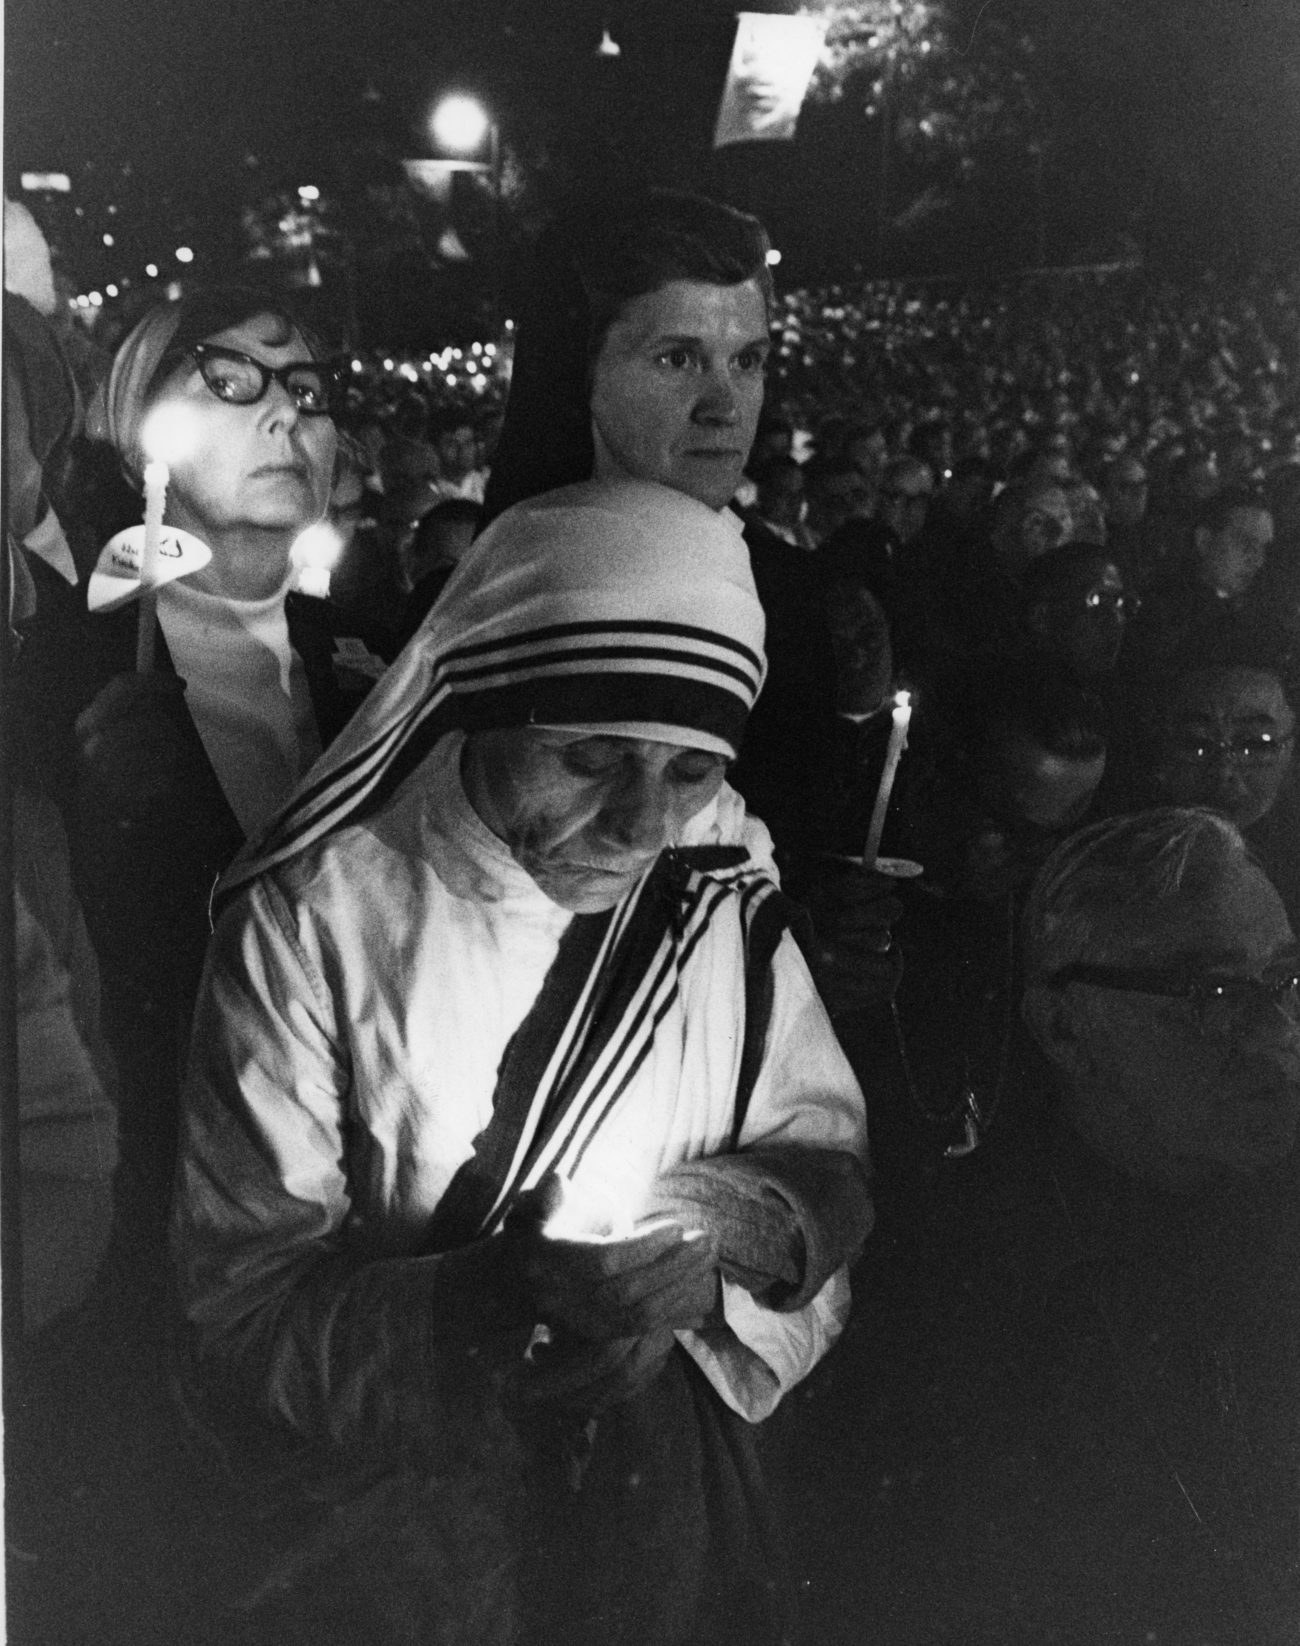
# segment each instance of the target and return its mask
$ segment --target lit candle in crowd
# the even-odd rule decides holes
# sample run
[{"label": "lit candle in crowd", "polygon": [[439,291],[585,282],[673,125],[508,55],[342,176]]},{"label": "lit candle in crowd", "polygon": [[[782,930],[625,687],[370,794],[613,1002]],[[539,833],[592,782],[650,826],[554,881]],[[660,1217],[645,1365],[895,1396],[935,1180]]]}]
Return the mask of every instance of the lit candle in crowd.
[{"label": "lit candle in crowd", "polygon": [[895,694],[890,738],[862,857],[863,867],[871,868],[877,859],[887,811],[901,756],[907,745],[908,730],[912,711],[910,692],[903,690]]},{"label": "lit candle in crowd", "polygon": [[161,534],[167,489],[170,479],[170,465],[186,455],[194,440],[192,416],[182,407],[164,404],[150,413],[141,431],[141,444],[146,460],[143,474],[145,493],[144,538],[141,556],[140,586],[141,590],[137,629],[136,670],[141,673],[151,672],[154,664],[157,596]]}]

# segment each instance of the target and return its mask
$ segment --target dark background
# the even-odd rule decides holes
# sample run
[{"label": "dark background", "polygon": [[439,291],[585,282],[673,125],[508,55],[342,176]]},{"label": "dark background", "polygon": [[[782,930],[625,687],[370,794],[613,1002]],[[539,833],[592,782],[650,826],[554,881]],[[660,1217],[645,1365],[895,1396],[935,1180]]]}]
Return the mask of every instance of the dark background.
[{"label": "dark background", "polygon": [[[53,238],[77,290],[119,279],[189,243],[205,268],[238,261],[248,250],[241,214],[311,181],[333,202],[337,231],[371,252],[392,233],[400,158],[422,152],[422,117],[440,91],[459,85],[478,93],[499,116],[507,160],[507,237],[524,234],[561,188],[600,172],[686,182],[762,212],[784,254],[783,280],[882,273],[972,274],[1107,258],[1121,245],[1183,270],[1207,262],[1289,255],[1300,239],[1300,4],[1276,0],[950,0],[949,39],[975,53],[995,28],[1028,40],[1047,142],[1036,161],[1016,142],[982,154],[978,175],[917,226],[880,234],[880,127],[854,96],[806,106],[796,141],[711,151],[710,136],[734,26],[734,5],[712,0],[233,0],[15,0],[7,14],[5,161],[10,190],[22,169],[66,170],[75,185]],[[471,194],[461,206],[473,268],[440,273],[417,221],[404,251],[387,245],[383,278],[360,262],[361,328],[374,341],[402,342],[420,320],[427,341],[429,298],[439,299],[451,330],[468,286],[482,287],[482,200]],[[890,216],[908,205],[909,177],[895,165]],[[623,52],[602,60],[593,50],[606,25]]]}]

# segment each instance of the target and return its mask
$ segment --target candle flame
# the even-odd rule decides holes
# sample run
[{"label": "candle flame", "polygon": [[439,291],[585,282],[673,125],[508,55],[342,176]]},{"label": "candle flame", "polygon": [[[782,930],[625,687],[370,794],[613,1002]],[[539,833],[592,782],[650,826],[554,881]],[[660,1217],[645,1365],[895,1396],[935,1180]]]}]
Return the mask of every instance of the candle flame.
[{"label": "candle flame", "polygon": [[146,461],[163,463],[170,466],[188,456],[197,446],[199,423],[195,411],[190,407],[172,402],[162,402],[147,414],[140,431],[140,445]]},{"label": "candle flame", "polygon": [[290,550],[291,563],[297,568],[313,567],[329,570],[336,566],[345,546],[344,537],[326,521],[318,521],[308,526],[295,538]]},{"label": "candle flame", "polygon": [[634,1223],[626,1196],[619,1193],[616,1187],[589,1181],[560,1178],[561,1200],[544,1225],[543,1232],[549,1239],[594,1242],[629,1238],[633,1232]]}]

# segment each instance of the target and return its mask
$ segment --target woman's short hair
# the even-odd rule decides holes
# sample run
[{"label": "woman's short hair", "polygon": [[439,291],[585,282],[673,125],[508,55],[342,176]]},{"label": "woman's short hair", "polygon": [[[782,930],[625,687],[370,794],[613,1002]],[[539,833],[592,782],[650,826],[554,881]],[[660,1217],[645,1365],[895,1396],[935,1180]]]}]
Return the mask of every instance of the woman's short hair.
[{"label": "woman's short hair", "polygon": [[768,260],[770,239],[758,219],[718,201],[684,192],[657,188],[630,199],[622,210],[601,214],[573,244],[573,261],[588,305],[587,357],[594,361],[612,324],[632,300],[679,279],[726,286],[757,282],[770,314],[776,295]]},{"label": "woman's short hair", "polygon": [[1141,958],[1145,933],[1152,932],[1152,953],[1156,952],[1155,920],[1174,903],[1193,903],[1211,893],[1227,868],[1251,855],[1238,830],[1222,816],[1205,808],[1164,807],[1110,817],[1072,834],[1045,862],[1033,884],[1023,914],[1025,983],[1038,984],[1076,960],[1107,963]]}]

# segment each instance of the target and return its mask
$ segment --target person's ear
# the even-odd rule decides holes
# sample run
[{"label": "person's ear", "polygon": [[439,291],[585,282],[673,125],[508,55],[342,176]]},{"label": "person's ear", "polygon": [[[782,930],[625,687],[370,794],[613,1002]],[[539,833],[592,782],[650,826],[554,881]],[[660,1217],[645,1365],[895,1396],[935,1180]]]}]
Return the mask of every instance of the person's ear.
[{"label": "person's ear", "polygon": [[1022,1017],[1033,1038],[1049,1061],[1070,1079],[1080,1079],[1095,1073],[1097,1065],[1085,1016],[1071,1000],[1068,991],[1030,984],[1025,990],[1021,1005]]}]

